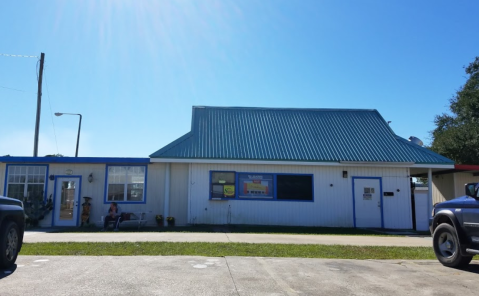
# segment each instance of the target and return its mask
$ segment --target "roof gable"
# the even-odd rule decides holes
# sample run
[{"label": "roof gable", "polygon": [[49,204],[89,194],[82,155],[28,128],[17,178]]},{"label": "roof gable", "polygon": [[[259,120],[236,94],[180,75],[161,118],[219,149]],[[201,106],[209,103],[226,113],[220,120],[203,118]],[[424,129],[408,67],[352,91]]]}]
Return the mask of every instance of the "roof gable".
[{"label": "roof gable", "polygon": [[327,162],[351,161],[362,162],[412,162],[419,163],[452,164],[452,161],[395,135],[377,110],[365,109],[314,109],[272,108],[222,107],[193,107],[192,131],[149,156],[155,158],[187,158],[253,160]]}]

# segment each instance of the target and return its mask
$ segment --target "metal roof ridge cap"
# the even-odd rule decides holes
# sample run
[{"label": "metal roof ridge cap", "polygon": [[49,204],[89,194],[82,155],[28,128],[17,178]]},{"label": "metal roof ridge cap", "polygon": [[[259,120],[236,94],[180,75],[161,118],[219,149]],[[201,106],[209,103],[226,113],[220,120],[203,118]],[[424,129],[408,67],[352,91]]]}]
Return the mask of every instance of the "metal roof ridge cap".
[{"label": "metal roof ridge cap", "polygon": [[259,107],[237,106],[201,106],[197,105],[199,106],[192,106],[193,110],[196,109],[237,109],[260,110],[296,110],[301,111],[299,110],[306,111],[348,111],[375,112],[380,113],[375,109],[370,109],[348,108],[308,108],[286,107]]},{"label": "metal roof ridge cap", "polygon": [[405,166],[409,165],[413,165],[416,163],[414,162],[393,162],[375,161],[339,161],[339,163],[344,164],[359,164],[378,165],[405,165]]}]

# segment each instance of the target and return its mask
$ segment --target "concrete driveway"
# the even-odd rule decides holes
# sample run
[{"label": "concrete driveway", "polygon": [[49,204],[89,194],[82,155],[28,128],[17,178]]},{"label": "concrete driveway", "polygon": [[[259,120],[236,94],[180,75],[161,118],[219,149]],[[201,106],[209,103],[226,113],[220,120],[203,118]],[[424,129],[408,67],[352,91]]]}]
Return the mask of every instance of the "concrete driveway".
[{"label": "concrete driveway", "polygon": [[420,261],[390,260],[342,260],[291,258],[233,257],[218,258],[181,256],[170,257],[150,256],[124,257],[106,256],[102,257],[48,256],[19,256],[15,270],[0,271],[0,292],[1,296],[16,295],[329,295],[476,295],[479,288],[479,262],[475,261],[468,270],[458,270],[444,267],[434,260]]}]

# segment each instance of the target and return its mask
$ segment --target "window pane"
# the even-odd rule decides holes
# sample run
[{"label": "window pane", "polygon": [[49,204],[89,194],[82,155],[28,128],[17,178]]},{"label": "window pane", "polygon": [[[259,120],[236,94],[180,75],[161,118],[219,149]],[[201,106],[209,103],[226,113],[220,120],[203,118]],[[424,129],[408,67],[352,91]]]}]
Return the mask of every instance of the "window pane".
[{"label": "window pane", "polygon": [[212,185],[212,193],[211,197],[214,198],[219,198],[224,197],[224,192],[223,185]]},{"label": "window pane", "polygon": [[313,200],[312,176],[288,175],[277,175],[277,199],[294,200]]},{"label": "window pane", "polygon": [[108,187],[108,195],[107,199],[110,201],[124,201],[124,185],[122,184],[109,184]]},{"label": "window pane", "polygon": [[24,185],[22,184],[9,184],[7,188],[7,191],[6,196],[9,197],[18,199],[23,200],[24,198],[24,192],[23,194],[24,189]]},{"label": "window pane", "polygon": [[234,184],[235,182],[235,173],[233,172],[213,172],[212,175],[212,183],[227,184]]},{"label": "window pane", "polygon": [[7,187],[8,195],[14,196],[23,200],[26,197],[31,198],[35,197],[42,200],[44,196],[44,186],[45,182],[46,166],[8,166],[8,182]]},{"label": "window pane", "polygon": [[127,200],[130,201],[142,201],[143,199],[143,184],[130,184],[128,185],[128,189]]},{"label": "window pane", "polygon": [[[143,201],[144,199],[145,167],[139,166],[133,166],[129,167],[125,166],[112,166],[108,168],[108,190],[107,199],[110,201]],[[125,185],[126,187],[126,193],[125,190]]]},{"label": "window pane", "polygon": [[210,185],[211,194],[211,198],[234,198],[236,194],[235,190],[236,186],[235,182],[236,182],[236,172],[212,172],[211,176],[212,178],[212,182]]},{"label": "window pane", "polygon": [[34,199],[37,200],[43,200],[43,184],[28,184],[27,187],[27,195],[31,201],[32,200]]}]

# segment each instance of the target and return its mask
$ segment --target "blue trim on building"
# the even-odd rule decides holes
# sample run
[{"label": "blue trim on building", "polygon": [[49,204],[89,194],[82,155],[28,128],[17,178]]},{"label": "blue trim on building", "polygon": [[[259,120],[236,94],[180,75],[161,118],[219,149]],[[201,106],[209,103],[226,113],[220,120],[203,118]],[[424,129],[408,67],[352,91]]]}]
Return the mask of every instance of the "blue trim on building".
[{"label": "blue trim on building", "polygon": [[[146,204],[147,198],[147,189],[148,169],[148,165],[106,165],[105,173],[104,194],[104,204],[110,204],[111,202],[115,202],[119,204]],[[108,171],[109,167],[114,167],[112,166],[121,167],[145,167],[145,175],[143,193],[143,200],[141,201],[109,201],[107,200],[108,180]]]},{"label": "blue trim on building", "polygon": [[150,158],[123,158],[119,157],[115,158],[101,157],[24,157],[4,156],[0,158],[0,163],[9,163],[13,164],[18,163],[35,163],[39,164],[56,163],[80,163],[103,164],[142,164],[150,164]]},{"label": "blue trim on building", "polygon": [[381,228],[384,228],[384,222],[383,203],[383,196],[382,181],[382,177],[369,177],[353,176],[352,179],[352,186],[353,210],[353,223],[355,229],[356,227],[356,223],[355,204],[355,187],[354,180],[357,179],[375,179],[379,180],[380,190],[379,194],[380,200],[381,226]]}]

